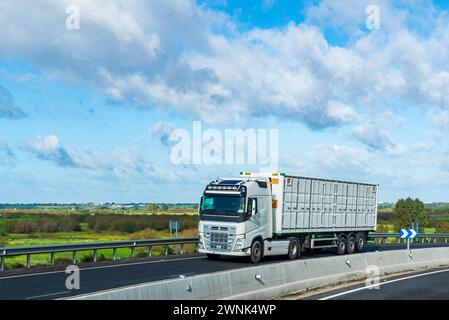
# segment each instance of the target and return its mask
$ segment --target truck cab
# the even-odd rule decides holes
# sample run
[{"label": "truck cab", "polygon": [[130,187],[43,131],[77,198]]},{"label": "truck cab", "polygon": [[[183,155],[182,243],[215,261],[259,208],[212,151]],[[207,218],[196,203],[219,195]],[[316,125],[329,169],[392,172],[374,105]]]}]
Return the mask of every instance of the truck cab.
[{"label": "truck cab", "polygon": [[270,243],[272,236],[273,212],[272,205],[272,194],[271,185],[267,179],[247,178],[236,178],[228,179],[224,178],[212,182],[208,184],[201,199],[199,210],[200,217],[199,230],[199,252],[204,253],[211,259],[217,259],[220,255],[237,256],[249,256],[252,262],[257,263],[267,252],[272,250]]}]

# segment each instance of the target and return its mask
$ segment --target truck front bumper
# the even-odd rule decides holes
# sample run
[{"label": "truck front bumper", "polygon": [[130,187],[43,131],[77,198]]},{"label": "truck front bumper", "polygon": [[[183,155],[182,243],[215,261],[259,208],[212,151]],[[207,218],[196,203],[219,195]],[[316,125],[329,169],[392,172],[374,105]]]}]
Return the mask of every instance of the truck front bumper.
[{"label": "truck front bumper", "polygon": [[248,247],[248,249],[236,251],[221,251],[219,250],[215,251],[203,249],[199,249],[198,251],[199,253],[210,254],[214,254],[226,256],[249,256],[250,254],[250,250]]}]

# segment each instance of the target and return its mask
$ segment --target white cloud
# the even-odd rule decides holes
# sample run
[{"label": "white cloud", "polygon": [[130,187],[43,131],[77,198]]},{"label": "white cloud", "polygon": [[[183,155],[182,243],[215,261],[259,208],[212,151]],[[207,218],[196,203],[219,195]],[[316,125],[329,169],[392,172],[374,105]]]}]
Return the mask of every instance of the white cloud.
[{"label": "white cloud", "polygon": [[0,86],[0,119],[2,118],[15,119],[19,119],[25,117],[25,113],[19,108],[17,106],[11,93],[5,88],[1,85]]},{"label": "white cloud", "polygon": [[[445,26],[444,14],[438,13],[426,2],[416,2],[413,10],[403,9],[384,1],[379,2],[381,13],[381,30],[372,33],[364,29],[366,0],[355,4],[351,1],[323,1],[307,10],[307,18],[304,24],[291,24],[277,28],[251,30],[239,32],[230,17],[189,0],[152,1],[58,1],[45,0],[38,3],[4,3],[0,15],[3,26],[0,30],[0,53],[8,57],[21,58],[31,62],[53,76],[90,86],[108,95],[117,101],[130,102],[142,107],[171,108],[209,123],[243,124],[252,118],[273,117],[301,122],[314,129],[345,125],[358,118],[359,114],[376,108],[385,109],[393,101],[401,100],[432,107],[437,104],[440,111],[449,109],[446,86],[449,70],[448,30]],[[76,31],[66,30],[63,22],[65,5],[70,3],[80,6],[81,29]],[[330,42],[323,36],[328,27],[341,27],[349,33],[351,40],[344,43],[344,47]],[[412,25],[423,26],[425,35],[421,34]],[[44,15],[46,19],[44,24],[38,18]]]},{"label": "white cloud", "polygon": [[175,126],[170,123],[166,123],[160,122],[155,124],[150,128],[150,132],[153,138],[155,138],[159,139],[161,143],[165,146],[171,146],[173,142],[170,140],[170,136],[173,131],[174,129],[175,131]]},{"label": "white cloud", "polygon": [[385,130],[377,123],[371,120],[370,122],[362,124],[358,126],[353,129],[353,134],[356,138],[358,140],[370,148],[374,150],[384,151],[395,147],[393,140],[389,133]]},{"label": "white cloud", "polygon": [[16,157],[14,153],[10,147],[7,143],[1,140],[0,141],[0,165],[5,166],[10,166],[14,165]]},{"label": "white cloud", "polygon": [[28,143],[24,148],[33,154],[40,159],[43,160],[51,161],[61,166],[66,167],[76,167],[78,164],[76,160],[73,155],[61,146],[60,141],[58,137],[54,135],[48,135],[44,136],[38,136],[35,140]]}]

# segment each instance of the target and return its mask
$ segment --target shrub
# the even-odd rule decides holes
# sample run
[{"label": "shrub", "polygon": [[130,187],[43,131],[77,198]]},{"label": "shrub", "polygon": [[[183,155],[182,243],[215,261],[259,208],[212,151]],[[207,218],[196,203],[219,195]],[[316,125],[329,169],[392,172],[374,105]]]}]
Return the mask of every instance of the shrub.
[{"label": "shrub", "polygon": [[72,264],[73,262],[71,258],[65,257],[57,257],[59,258],[55,258],[55,264],[61,264],[65,265]]},{"label": "shrub", "polygon": [[13,262],[15,263],[11,264],[9,268],[12,269],[26,268],[24,267],[26,266],[22,263],[18,262]]},{"label": "shrub", "polygon": [[13,233],[30,233],[34,231],[33,229],[33,225],[31,222],[23,220],[19,221],[14,225]]},{"label": "shrub", "polygon": [[157,234],[157,232],[153,229],[145,229],[138,232],[133,233],[130,237],[131,240],[143,240],[152,239],[156,238]]},{"label": "shrub", "polygon": [[[86,254],[82,256],[80,260],[82,262],[93,262],[94,260],[93,254]],[[97,257],[98,259],[98,256]]]}]

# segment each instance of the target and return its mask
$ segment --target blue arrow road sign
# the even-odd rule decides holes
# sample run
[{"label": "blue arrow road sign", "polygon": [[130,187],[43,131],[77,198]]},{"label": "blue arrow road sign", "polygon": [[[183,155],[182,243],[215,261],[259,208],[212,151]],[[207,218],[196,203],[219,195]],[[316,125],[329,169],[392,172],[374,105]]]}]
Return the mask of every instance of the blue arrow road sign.
[{"label": "blue arrow road sign", "polygon": [[401,229],[400,232],[400,236],[401,238],[410,239],[414,239],[417,235],[417,233],[415,229]]}]

